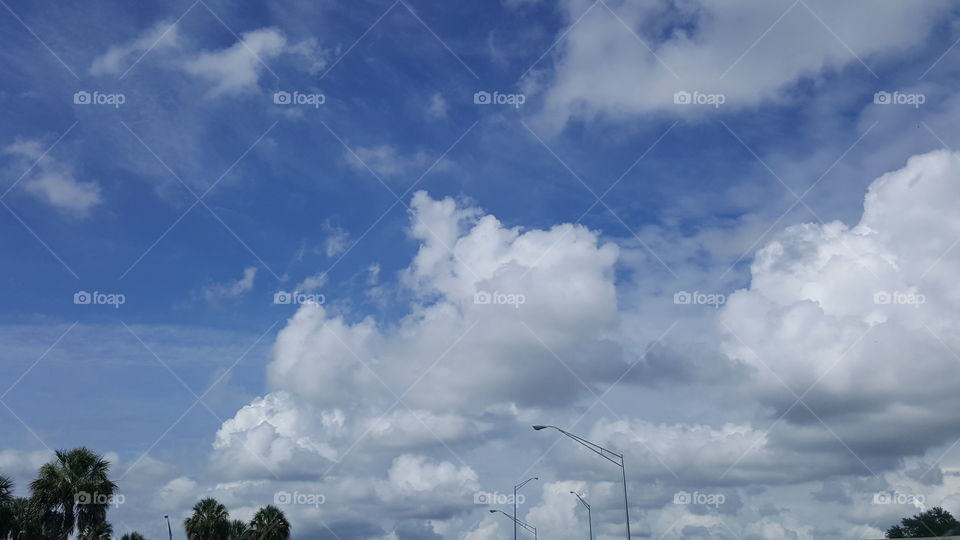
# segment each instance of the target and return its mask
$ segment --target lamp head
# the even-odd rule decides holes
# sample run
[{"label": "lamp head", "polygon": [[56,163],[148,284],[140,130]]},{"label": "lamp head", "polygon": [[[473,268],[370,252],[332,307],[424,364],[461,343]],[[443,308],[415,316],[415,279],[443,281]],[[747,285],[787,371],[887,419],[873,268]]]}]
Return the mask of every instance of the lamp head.
[{"label": "lamp head", "polygon": [[532,425],[533,429],[538,431],[544,429],[548,427],[549,426],[541,425]]}]

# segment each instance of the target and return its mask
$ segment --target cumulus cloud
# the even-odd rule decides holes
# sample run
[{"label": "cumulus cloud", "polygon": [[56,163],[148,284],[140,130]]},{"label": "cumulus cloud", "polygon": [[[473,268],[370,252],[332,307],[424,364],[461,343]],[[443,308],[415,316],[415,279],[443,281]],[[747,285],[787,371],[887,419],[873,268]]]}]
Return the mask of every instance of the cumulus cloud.
[{"label": "cumulus cloud", "polygon": [[44,148],[39,140],[20,140],[4,148],[4,153],[17,157],[27,167],[31,168],[20,184],[27,193],[66,214],[77,217],[87,217],[90,213],[91,209],[102,202],[100,185],[94,181],[86,182],[77,180],[70,166],[44,153]]},{"label": "cumulus cloud", "polygon": [[[459,452],[492,436],[494,425],[517,414],[503,403],[520,400],[531,406],[569,403],[588,391],[581,380],[614,380],[626,367],[615,346],[604,341],[603,333],[615,331],[618,318],[612,271],[619,251],[583,226],[563,225],[546,230],[510,229],[477,208],[448,199],[436,200],[421,192],[412,199],[409,235],[420,246],[401,278],[411,299],[408,314],[395,324],[381,324],[370,318],[352,319],[319,305],[302,306],[278,335],[267,371],[270,393],[251,402],[219,428],[212,461],[223,478],[313,478],[320,474],[368,476],[380,470],[389,480],[374,492],[352,496],[386,499],[404,515],[453,514],[472,504],[477,474],[458,461]],[[458,496],[435,497],[432,506],[411,500],[441,493],[446,481]],[[425,451],[448,453],[450,463],[437,465],[423,456]],[[524,295],[522,303],[505,304],[506,295]],[[384,470],[381,462],[390,455],[393,463]],[[484,302],[486,292],[497,294]]]},{"label": "cumulus cloud", "polygon": [[[949,201],[960,195],[960,162],[957,155],[943,150],[912,157],[903,169],[883,175],[868,188],[861,221],[851,228],[840,222],[796,225],[758,252],[751,269],[751,287],[734,293],[721,311],[720,321],[729,332],[724,342],[727,355],[756,369],[753,387],[759,400],[787,421],[769,434],[773,445],[815,451],[837,446],[837,437],[859,458],[878,467],[890,467],[900,456],[920,454],[935,445],[950,442],[960,425],[954,417],[942,413],[960,406],[953,383],[936,375],[956,370],[959,341],[957,315],[960,299],[954,283],[960,256],[951,250],[960,232],[960,222]],[[793,406],[799,396],[804,404]]]},{"label": "cumulus cloud", "polygon": [[[638,529],[671,537],[721,534],[732,530],[744,538],[811,538],[822,532],[815,526],[761,503],[766,487],[825,504],[844,499],[854,509],[841,517],[862,533],[877,530],[908,509],[872,503],[872,492],[885,489],[928,494],[928,502],[949,501],[958,480],[926,454],[951,443],[957,420],[942,413],[958,406],[954,384],[937,374],[955,372],[959,298],[952,285],[960,260],[951,248],[960,234],[960,222],[951,204],[960,197],[960,156],[943,151],[912,157],[903,169],[879,177],[869,188],[859,223],[801,224],[790,228],[756,253],[749,286],[732,294],[722,309],[705,311],[718,328],[718,355],[696,360],[733,366],[740,378],[712,377],[722,393],[738,395],[737,419],[667,422],[634,416],[594,420],[578,430],[591,440],[626,454]],[[391,324],[315,306],[301,306],[277,337],[268,371],[270,393],[243,408],[218,431],[212,458],[221,476],[270,475],[301,482],[326,473],[329,492],[360,504],[381,505],[393,518],[452,520],[470,509],[470,494],[488,471],[457,459],[484,444],[506,444],[512,427],[591,397],[590,389],[619,379],[641,342],[626,339],[624,307],[619,305],[613,274],[621,251],[585,227],[563,224],[546,229],[510,228],[477,207],[449,198],[436,200],[421,192],[413,196],[408,234],[418,247],[399,277],[409,301],[406,315]],[[558,538],[580,537],[583,520],[570,489],[587,491],[609,534],[619,534],[620,488],[606,463],[573,444],[564,444],[543,465],[563,476],[545,484],[538,501],[525,515]],[[730,504],[712,509],[671,503],[677,490],[723,493]],[[507,526],[486,515],[479,521],[455,526],[469,538],[491,538]],[[643,374],[672,369],[670,352],[653,348],[657,358],[644,357]],[[341,530],[364,530],[362,518],[342,515]],[[709,383],[681,371],[670,377]],[[523,302],[506,303],[509,294],[523,294]],[[373,528],[368,537],[390,534]]]},{"label": "cumulus cloud", "polygon": [[[802,79],[814,79],[847,66],[866,71],[859,61],[869,62],[880,53],[894,53],[921,43],[948,4],[940,1],[914,5],[896,3],[807,1],[803,2],[731,3],[717,0],[629,2],[619,1],[596,4],[587,0],[567,0],[562,4],[569,23],[551,72],[535,71],[525,84],[532,89],[545,84],[542,122],[553,129],[560,129],[568,120],[600,118],[612,121],[640,114],[659,112],[688,115],[707,108],[675,105],[672,96],[679,91],[724,94],[724,109],[744,108],[787,99],[791,87]],[[871,25],[861,24],[864,11],[869,9]]]}]

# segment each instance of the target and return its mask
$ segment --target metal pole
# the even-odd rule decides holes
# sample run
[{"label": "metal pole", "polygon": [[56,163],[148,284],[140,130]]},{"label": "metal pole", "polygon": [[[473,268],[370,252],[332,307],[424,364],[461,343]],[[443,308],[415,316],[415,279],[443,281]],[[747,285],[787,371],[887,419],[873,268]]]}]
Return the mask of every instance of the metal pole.
[{"label": "metal pole", "polygon": [[[625,464],[623,454],[619,454],[578,436],[552,425],[532,425],[533,429],[537,431],[549,428],[554,429],[574,440],[605,459],[621,467],[624,486],[624,493],[626,522],[627,540],[631,540],[631,536],[629,518],[629,510],[627,496],[627,489],[625,471]],[[609,456],[612,455],[620,459],[619,463]]]},{"label": "metal pole", "polygon": [[517,484],[514,487],[514,500],[513,498],[514,510],[513,516],[514,524],[514,540],[517,540],[517,520],[518,516],[517,501]]},{"label": "metal pole", "polygon": [[621,454],[621,466],[623,477],[624,498],[625,504],[626,527],[627,535],[627,539],[630,540],[631,538],[630,526],[629,509],[628,501],[627,496],[627,482],[625,474],[625,469],[623,456]]},{"label": "metal pole", "polygon": [[592,515],[590,507],[588,507],[588,518],[589,532],[589,536],[590,540],[593,540],[592,527]]},{"label": "metal pole", "polygon": [[169,540],[172,540],[172,530],[169,519],[168,515],[164,515],[164,517],[167,523],[168,527],[168,532]]}]

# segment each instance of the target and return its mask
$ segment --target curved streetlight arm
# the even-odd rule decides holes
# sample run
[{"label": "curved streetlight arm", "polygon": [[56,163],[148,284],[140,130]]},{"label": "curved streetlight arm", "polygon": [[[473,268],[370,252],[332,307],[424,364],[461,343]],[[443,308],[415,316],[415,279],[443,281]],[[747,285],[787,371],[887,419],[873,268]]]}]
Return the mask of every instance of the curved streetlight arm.
[{"label": "curved streetlight arm", "polygon": [[[548,428],[553,428],[584,446],[605,459],[619,466],[621,469],[623,481],[625,519],[627,540],[631,539],[629,511],[629,505],[627,497],[627,482],[625,470],[625,466],[623,454],[619,454],[564,430],[556,426],[550,425],[532,425],[533,429],[538,431]],[[617,457],[619,462],[610,457],[610,455]]]},{"label": "curved streetlight arm", "polygon": [[515,486],[515,490],[518,490],[528,483],[534,480],[538,480],[540,478],[536,477],[532,477],[528,479]]},{"label": "curved streetlight arm", "polygon": [[534,533],[536,536],[536,527],[533,526],[501,510],[497,510],[491,509],[489,513],[500,513],[504,515],[528,531]]},{"label": "curved streetlight arm", "polygon": [[590,505],[580,496],[580,494],[574,491],[571,491],[572,495],[573,493],[583,505],[585,507],[589,510],[591,509]]},{"label": "curved streetlight arm", "polygon": [[[624,467],[623,455],[612,451],[599,445],[553,425],[533,425],[534,430],[541,430],[547,428],[551,428],[556,430],[574,440],[587,448],[597,454],[618,466]],[[618,458],[619,462],[610,457],[611,455]]]}]

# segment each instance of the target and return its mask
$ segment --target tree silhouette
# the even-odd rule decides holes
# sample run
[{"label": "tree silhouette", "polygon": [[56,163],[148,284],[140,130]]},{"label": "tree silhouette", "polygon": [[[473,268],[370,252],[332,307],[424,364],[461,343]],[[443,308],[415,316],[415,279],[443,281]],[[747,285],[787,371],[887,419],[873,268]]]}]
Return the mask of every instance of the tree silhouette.
[{"label": "tree silhouette", "polygon": [[37,477],[31,484],[32,501],[38,510],[40,523],[46,538],[66,540],[72,533],[93,530],[106,522],[106,511],[117,486],[109,478],[110,463],[101,456],[84,447],[67,451],[61,450],[55,451],[55,460],[40,467]]},{"label": "tree silhouette", "polygon": [[940,507],[935,507],[910,517],[903,518],[900,525],[892,526],[886,533],[886,538],[907,538],[936,537],[960,530],[960,523],[947,511]]},{"label": "tree silhouette", "polygon": [[230,530],[229,514],[224,506],[213,498],[205,498],[197,503],[193,508],[193,515],[185,520],[184,524],[188,540],[229,540]]}]

